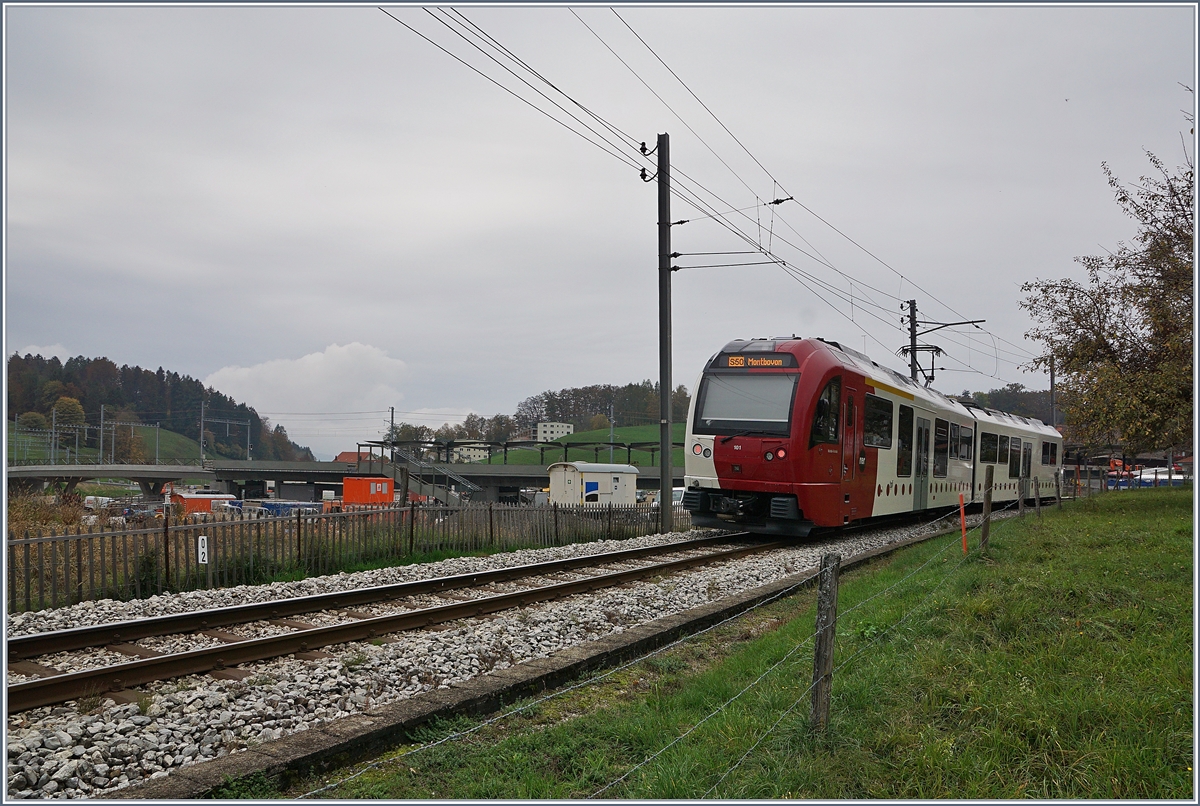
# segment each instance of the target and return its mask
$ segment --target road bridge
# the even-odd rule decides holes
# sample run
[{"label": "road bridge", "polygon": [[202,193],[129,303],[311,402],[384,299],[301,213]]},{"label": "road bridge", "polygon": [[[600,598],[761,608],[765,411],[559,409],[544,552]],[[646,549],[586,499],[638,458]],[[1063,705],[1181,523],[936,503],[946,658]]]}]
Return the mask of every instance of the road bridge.
[{"label": "road bridge", "polygon": [[[400,480],[404,471],[409,471],[413,480],[425,478],[423,494],[433,494],[445,500],[437,491],[460,485],[455,480],[464,480],[480,488],[473,500],[497,501],[523,487],[545,488],[549,485],[548,465],[515,465],[476,463],[427,464],[420,468],[399,460],[394,467],[385,461],[337,462],[292,462],[218,459],[205,461],[203,466],[182,465],[88,464],[11,466],[6,469],[10,485],[43,485],[47,483],[64,483],[71,492],[80,481],[104,478],[121,478],[137,482],[146,496],[160,496],[166,483],[194,480],[218,486],[226,492],[245,498],[265,497],[267,481],[275,482],[277,497],[295,500],[319,500],[324,490],[339,490],[343,477],[384,475]],[[639,467],[638,488],[659,489],[659,466]],[[675,470],[674,486],[683,486],[683,474],[681,468]],[[417,492],[418,483],[410,488]]]},{"label": "road bridge", "polygon": [[52,465],[38,465],[8,466],[6,474],[10,487],[42,489],[46,483],[64,483],[68,492],[72,492],[79,482],[105,478],[127,479],[138,483],[145,496],[161,496],[164,485],[186,479],[195,479],[210,483],[216,480],[216,473],[201,466],[187,465],[99,464],[56,464]]}]

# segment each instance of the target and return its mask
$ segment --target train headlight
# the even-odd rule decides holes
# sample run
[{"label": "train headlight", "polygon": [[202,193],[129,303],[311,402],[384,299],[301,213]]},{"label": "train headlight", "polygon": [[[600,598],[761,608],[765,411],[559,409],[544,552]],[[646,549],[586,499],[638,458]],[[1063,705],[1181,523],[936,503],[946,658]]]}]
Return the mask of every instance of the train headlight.
[{"label": "train headlight", "polygon": [[703,450],[701,444],[697,443],[693,445],[692,450],[693,454],[698,456],[702,454]]},{"label": "train headlight", "polygon": [[711,450],[708,448],[703,449],[703,454],[704,458],[710,458],[712,454]]},{"label": "train headlight", "polygon": [[785,448],[779,448],[776,452],[776,457],[782,460],[786,457],[787,453]]},{"label": "train headlight", "polygon": [[775,457],[773,452],[767,452],[765,455],[765,460],[769,462],[773,460]]}]

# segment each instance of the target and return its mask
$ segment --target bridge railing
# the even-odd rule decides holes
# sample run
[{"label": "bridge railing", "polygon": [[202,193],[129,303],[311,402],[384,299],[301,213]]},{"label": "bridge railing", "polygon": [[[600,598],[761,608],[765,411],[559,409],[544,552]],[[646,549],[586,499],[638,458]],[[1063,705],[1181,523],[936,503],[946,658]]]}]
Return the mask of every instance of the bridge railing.
[{"label": "bridge railing", "polygon": [[[7,584],[9,612],[54,608],[89,600],[142,598],[165,592],[224,587],[387,566],[404,559],[434,558],[441,554],[557,546],[603,539],[623,539],[657,533],[658,512],[649,505],[559,507],[478,504],[463,506],[367,506],[341,513],[298,512],[282,516],[236,513],[133,524],[114,519],[64,533],[8,533]],[[673,520],[677,530],[690,529],[690,513],[676,506]]]},{"label": "bridge railing", "polygon": [[9,467],[44,466],[59,466],[70,467],[74,466],[109,465],[117,466],[130,464],[145,465],[204,467],[205,461],[198,458],[173,458],[161,457],[156,461],[152,458],[142,462],[133,463],[121,462],[116,463],[90,456],[79,457],[72,455],[69,460],[59,457],[52,462],[49,457],[35,458],[15,458],[10,455],[7,463]]}]

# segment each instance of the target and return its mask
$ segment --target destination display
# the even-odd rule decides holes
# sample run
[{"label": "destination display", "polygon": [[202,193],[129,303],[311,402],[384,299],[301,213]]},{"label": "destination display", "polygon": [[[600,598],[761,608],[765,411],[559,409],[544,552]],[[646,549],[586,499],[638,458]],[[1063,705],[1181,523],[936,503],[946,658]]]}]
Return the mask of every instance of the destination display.
[{"label": "destination display", "polygon": [[771,353],[766,355],[728,354],[719,355],[713,363],[713,368],[744,369],[768,369],[793,368],[797,366],[795,356],[790,353]]}]

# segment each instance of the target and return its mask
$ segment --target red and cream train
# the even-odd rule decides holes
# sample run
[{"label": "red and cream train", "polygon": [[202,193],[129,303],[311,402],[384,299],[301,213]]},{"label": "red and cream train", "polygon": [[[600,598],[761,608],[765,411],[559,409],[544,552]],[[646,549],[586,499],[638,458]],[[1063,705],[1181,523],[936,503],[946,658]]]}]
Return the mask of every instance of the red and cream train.
[{"label": "red and cream train", "polygon": [[758,533],[803,536],[816,527],[835,527],[878,516],[954,506],[962,493],[966,502],[982,501],[986,467],[994,465],[993,501],[1001,504],[1017,500],[1021,479],[1039,478],[1042,491],[1052,491],[1062,455],[1062,435],[1042,422],[953,400],[834,342],[794,337],[730,341],[704,368],[691,404],[685,447],[685,490],[683,503],[696,526],[737,527]]}]

